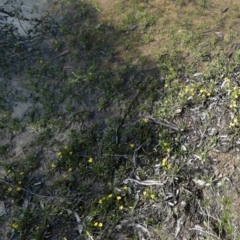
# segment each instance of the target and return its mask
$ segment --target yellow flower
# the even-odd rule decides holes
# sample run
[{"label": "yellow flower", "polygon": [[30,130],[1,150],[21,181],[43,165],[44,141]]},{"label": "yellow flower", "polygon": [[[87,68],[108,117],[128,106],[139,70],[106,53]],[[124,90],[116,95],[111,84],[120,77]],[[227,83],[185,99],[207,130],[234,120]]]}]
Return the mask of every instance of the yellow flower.
[{"label": "yellow flower", "polygon": [[59,158],[62,158],[62,153],[61,152],[57,152],[59,153],[57,154]]},{"label": "yellow flower", "polygon": [[165,157],[162,161],[162,166],[166,166],[166,165],[168,161],[167,157],[166,159]]},{"label": "yellow flower", "polygon": [[154,193],[153,195],[152,193],[150,196],[151,199],[154,199],[155,197]]},{"label": "yellow flower", "polygon": [[16,229],[20,226],[16,223],[12,223],[12,227],[15,229]]},{"label": "yellow flower", "polygon": [[8,190],[10,193],[12,191],[12,187],[9,187]]},{"label": "yellow flower", "polygon": [[144,197],[147,193],[145,190],[143,193]]},{"label": "yellow flower", "polygon": [[126,186],[125,185],[123,189],[125,190],[128,190],[128,187]]},{"label": "yellow flower", "polygon": [[18,191],[21,191],[21,188],[19,187],[18,186],[16,190]]},{"label": "yellow flower", "polygon": [[18,181],[18,184],[21,185],[23,183],[20,181]]},{"label": "yellow flower", "polygon": [[56,166],[55,162],[54,164],[53,162],[51,165],[51,168],[55,168]]},{"label": "yellow flower", "polygon": [[89,158],[88,161],[90,163],[94,162],[93,161],[93,158]]},{"label": "yellow flower", "polygon": [[168,169],[169,169],[173,166],[172,165],[168,160],[169,159],[165,158],[162,160],[162,166]]},{"label": "yellow flower", "polygon": [[10,168],[7,172],[7,173],[11,173],[11,172]]},{"label": "yellow flower", "polygon": [[70,168],[69,167],[68,172],[71,172],[72,170],[72,168]]},{"label": "yellow flower", "polygon": [[171,149],[172,148],[166,148],[166,152],[170,153]]},{"label": "yellow flower", "polygon": [[24,175],[24,172],[20,172],[20,175]]},{"label": "yellow flower", "polygon": [[103,227],[103,223],[99,222],[95,222],[94,225],[94,227],[99,227],[99,228]]},{"label": "yellow flower", "polygon": [[165,147],[169,147],[169,143],[165,142],[164,142],[161,144]]},{"label": "yellow flower", "polygon": [[108,198],[112,198],[113,194],[109,194],[108,197]]},{"label": "yellow flower", "polygon": [[63,240],[69,240],[65,237],[63,237]]},{"label": "yellow flower", "polygon": [[149,121],[147,118],[142,118],[142,120],[145,124],[146,123]]},{"label": "yellow flower", "polygon": [[39,60],[39,63],[42,64],[43,64],[43,60]]},{"label": "yellow flower", "polygon": [[233,121],[234,124],[238,124],[238,119],[236,117]]},{"label": "yellow flower", "polygon": [[236,108],[237,107],[237,103],[234,99],[234,102],[233,100],[230,106],[230,108]]},{"label": "yellow flower", "polygon": [[104,203],[103,202],[103,200],[101,199],[97,202],[100,204]]},{"label": "yellow flower", "polygon": [[121,200],[121,196],[117,196],[117,199],[118,201]]},{"label": "yellow flower", "polygon": [[169,162],[166,167],[168,168],[166,169],[170,169],[172,166],[171,162],[170,164]]},{"label": "yellow flower", "polygon": [[132,144],[129,144],[132,149],[134,146],[134,144],[130,143]]},{"label": "yellow flower", "polygon": [[119,210],[123,210],[124,207],[121,205],[119,208]]},{"label": "yellow flower", "polygon": [[72,155],[73,154],[72,150],[70,153],[69,151],[69,155]]}]

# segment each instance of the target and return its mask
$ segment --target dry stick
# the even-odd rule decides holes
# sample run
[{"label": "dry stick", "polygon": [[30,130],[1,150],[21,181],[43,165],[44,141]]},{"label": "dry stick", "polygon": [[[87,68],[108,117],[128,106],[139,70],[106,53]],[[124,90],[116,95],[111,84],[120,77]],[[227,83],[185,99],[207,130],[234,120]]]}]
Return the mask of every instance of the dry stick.
[{"label": "dry stick", "polygon": [[[20,187],[22,191],[23,190],[25,192],[29,193],[35,196],[47,198],[51,198],[66,199],[72,199],[69,197],[65,197],[55,196],[49,195],[51,196],[38,194],[24,188]],[[17,186],[8,182],[1,178],[0,177],[0,182],[2,182],[8,185],[9,186],[16,188],[20,186]]]},{"label": "dry stick", "polygon": [[145,117],[148,119],[163,126],[167,127],[176,131],[184,131],[181,129],[176,125],[172,123],[166,123],[162,120],[157,120],[154,118],[150,116],[147,116],[149,117]]},{"label": "dry stick", "polygon": [[20,20],[18,19],[19,24],[25,33],[28,34],[27,32],[23,27]]},{"label": "dry stick", "polygon": [[202,233],[204,233],[213,237],[217,237],[217,236],[207,231],[205,231],[199,228],[189,228],[189,230],[193,230],[198,231]]}]

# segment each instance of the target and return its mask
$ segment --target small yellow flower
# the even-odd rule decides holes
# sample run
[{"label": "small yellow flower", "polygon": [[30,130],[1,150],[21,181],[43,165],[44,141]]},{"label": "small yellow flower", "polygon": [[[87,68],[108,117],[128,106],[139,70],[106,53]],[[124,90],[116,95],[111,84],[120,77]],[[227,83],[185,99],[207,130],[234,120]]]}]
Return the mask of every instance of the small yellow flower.
[{"label": "small yellow flower", "polygon": [[98,222],[95,222],[94,225],[96,228],[98,226]]},{"label": "small yellow flower", "polygon": [[9,187],[8,190],[10,193],[12,191],[12,187]]},{"label": "small yellow flower", "polygon": [[146,118],[142,118],[142,120],[144,123],[148,123],[149,120]]},{"label": "small yellow flower", "polygon": [[63,237],[63,240],[69,240],[65,237]]},{"label": "small yellow flower", "polygon": [[171,149],[172,148],[166,148],[166,152],[169,153],[170,153]]},{"label": "small yellow flower", "polygon": [[121,200],[121,196],[118,196],[116,197],[118,201]]},{"label": "small yellow flower", "polygon": [[134,144],[133,145],[132,143],[128,145],[132,148],[134,148]]},{"label": "small yellow flower", "polygon": [[19,187],[18,186],[16,190],[18,191],[21,191],[21,188]]},{"label": "small yellow flower", "polygon": [[11,173],[11,172],[10,168],[7,172],[7,173]]},{"label": "small yellow flower", "polygon": [[128,190],[128,187],[126,186],[123,187],[124,190]]},{"label": "small yellow flower", "polygon": [[124,207],[121,205],[119,208],[119,210],[123,210]]},{"label": "small yellow flower", "polygon": [[154,193],[153,195],[152,193],[150,196],[151,199],[154,199],[155,197]]},{"label": "small yellow flower", "polygon": [[39,63],[42,64],[43,64],[43,60],[39,60]]},{"label": "small yellow flower", "polygon": [[162,166],[166,166],[166,165],[168,161],[167,157],[166,159],[165,157],[162,161]]},{"label": "small yellow flower", "polygon": [[165,142],[164,142],[161,144],[165,147],[169,147],[169,143]]},{"label": "small yellow flower", "polygon": [[93,161],[93,158],[89,158],[88,161],[90,163],[94,162]]},{"label": "small yellow flower", "polygon": [[69,167],[68,172],[72,172],[72,168],[70,168]]},{"label": "small yellow flower", "polygon": [[20,172],[20,175],[24,175],[24,172]]},{"label": "small yellow flower", "polygon": [[18,184],[21,185],[23,183],[20,181],[18,181]]},{"label": "small yellow flower", "polygon": [[109,194],[108,197],[108,198],[112,198],[113,194]]},{"label": "small yellow flower", "polygon": [[101,199],[97,202],[100,204],[104,203],[103,202],[103,200]]},{"label": "small yellow flower", "polygon": [[168,168],[166,169],[170,169],[172,166],[171,162],[170,164],[169,162],[166,167]]},{"label": "small yellow flower", "polygon": [[173,166],[172,165],[168,160],[169,159],[165,158],[162,160],[162,166],[168,169],[169,169]]},{"label": "small yellow flower", "polygon": [[237,107],[237,103],[234,99],[234,102],[233,100],[230,106],[230,108],[236,108]]},{"label": "small yellow flower", "polygon": [[12,227],[15,229],[16,229],[20,226],[16,223],[12,223]]},{"label": "small yellow flower", "polygon": [[57,154],[59,158],[62,158],[62,152],[58,152]]},{"label": "small yellow flower", "polygon": [[69,151],[69,155],[72,155],[73,154],[72,150],[70,153]]},{"label": "small yellow flower", "polygon": [[146,191],[143,191],[143,194],[144,196],[148,194],[147,193]]},{"label": "small yellow flower", "polygon": [[98,225],[98,227],[102,228],[103,227],[103,223],[99,222]]},{"label": "small yellow flower", "polygon": [[234,124],[238,124],[238,119],[236,117],[233,121]]},{"label": "small yellow flower", "polygon": [[53,162],[51,165],[51,168],[55,168],[56,166],[55,162],[54,164]]}]

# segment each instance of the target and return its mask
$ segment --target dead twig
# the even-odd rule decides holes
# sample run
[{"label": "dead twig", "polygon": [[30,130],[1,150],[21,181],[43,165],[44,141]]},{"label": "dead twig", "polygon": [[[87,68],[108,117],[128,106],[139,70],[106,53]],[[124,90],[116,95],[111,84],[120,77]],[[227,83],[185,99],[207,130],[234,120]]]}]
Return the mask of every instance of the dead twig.
[{"label": "dead twig", "polygon": [[[38,197],[49,198],[64,199],[72,199],[75,197],[64,197],[49,195],[44,195],[35,193],[22,187],[20,187],[22,191],[26,192]],[[0,177],[0,182],[1,182],[9,186],[14,188],[18,188],[20,186],[17,186],[8,182],[1,178]]]},{"label": "dead twig", "polygon": [[161,125],[176,131],[183,131],[183,129],[181,129],[175,124],[171,123],[166,120],[164,120],[158,119],[158,120],[150,116],[146,117],[147,119],[153,122]]},{"label": "dead twig", "polygon": [[128,178],[124,180],[123,183],[126,184],[130,183],[134,183],[145,186],[151,186],[155,185],[162,186],[166,183],[166,179],[164,182],[161,182],[157,180],[151,180],[139,181],[135,179]]}]

